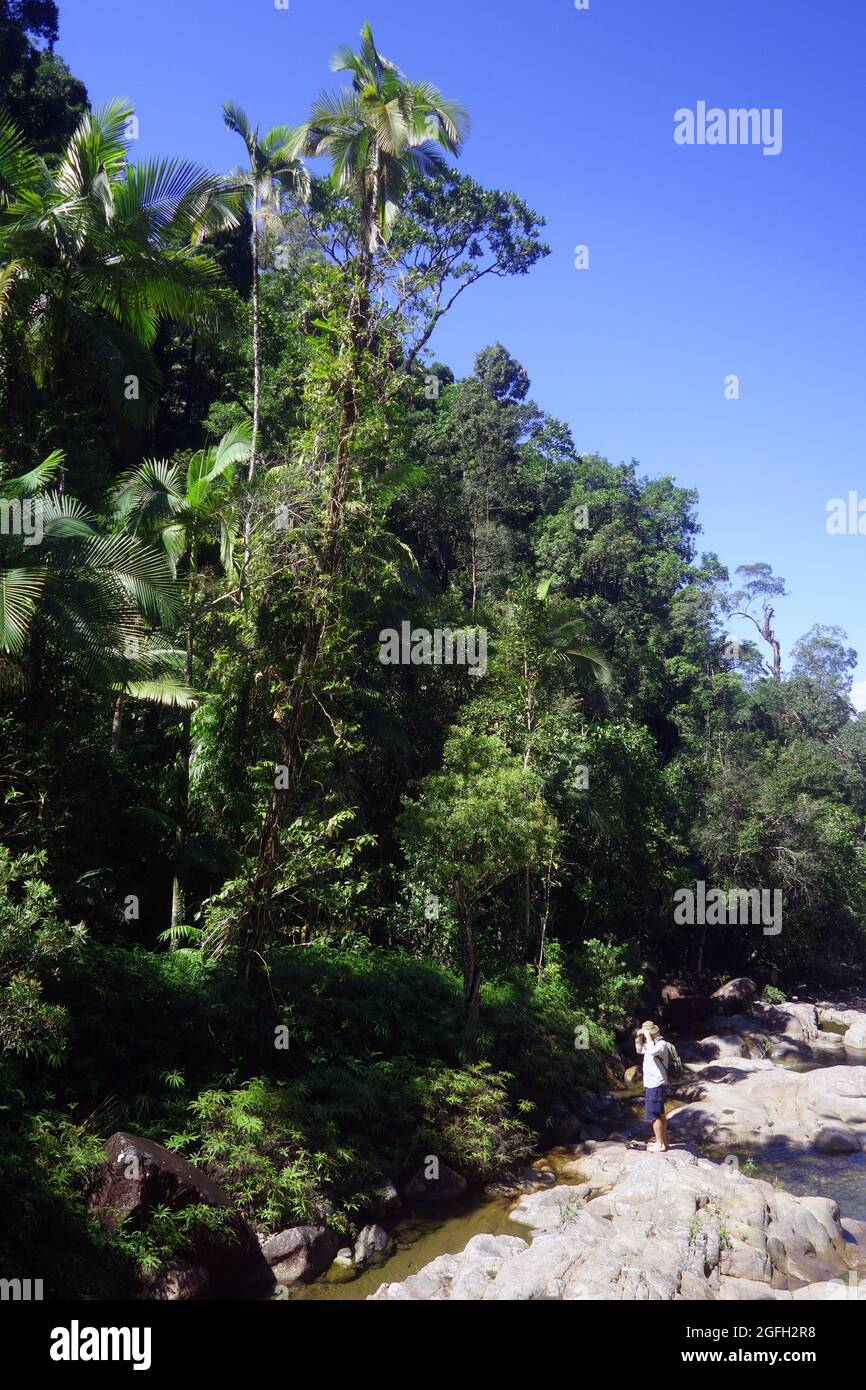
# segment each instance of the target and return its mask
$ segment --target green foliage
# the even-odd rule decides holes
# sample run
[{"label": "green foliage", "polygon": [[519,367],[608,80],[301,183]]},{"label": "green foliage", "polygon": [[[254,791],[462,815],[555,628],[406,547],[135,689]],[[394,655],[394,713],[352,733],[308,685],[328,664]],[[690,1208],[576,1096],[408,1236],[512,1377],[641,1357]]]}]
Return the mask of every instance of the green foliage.
[{"label": "green foliage", "polygon": [[216,325],[219,305],[219,277],[213,262],[197,247],[202,238],[234,223],[225,184],[195,165],[171,159],[135,165],[127,161],[128,130],[133,108],[117,101],[82,119],[53,169],[26,146],[10,119],[0,118],[0,278],[7,312],[25,326],[17,344],[37,385],[55,398],[71,391],[70,358],[90,368],[114,411],[142,419],[153,407],[160,378],[151,353],[160,323],[169,318],[204,329]]},{"label": "green foliage", "polygon": [[154,1208],[145,1226],[135,1229],[122,1223],[113,1241],[114,1249],[133,1264],[139,1275],[145,1277],[155,1275],[161,1267],[175,1260],[194,1259],[200,1247],[217,1237],[221,1246],[239,1241],[239,1236],[230,1211],[201,1204],[192,1204],[176,1211],[162,1205]]},{"label": "green foliage", "polygon": [[764,987],[761,998],[764,1003],[771,1004],[784,1004],[786,1000],[785,992],[770,984]]},{"label": "green foliage", "polygon": [[[353,1156],[348,1150],[336,1156],[307,1149],[303,1121],[303,1086],[287,1086],[259,1077],[232,1091],[206,1091],[191,1104],[194,1129],[183,1136],[184,1147],[223,1184],[245,1216],[269,1232],[293,1224],[309,1224],[322,1215],[322,1190],[335,1184]],[[340,1216],[330,1215],[331,1221],[340,1225]]]},{"label": "green foliage", "polygon": [[0,1267],[3,1277],[42,1278],[47,1299],[132,1297],[135,1291],[136,1268],[126,1252],[86,1213],[85,1196],[105,1158],[101,1137],[61,1115],[40,1110],[28,1114],[4,1087],[6,1100],[0,1108],[0,1204],[5,1215],[0,1234]]},{"label": "green foliage", "polygon": [[436,1070],[422,1076],[417,1083],[422,1113],[421,1140],[444,1161],[475,1181],[507,1175],[533,1152],[532,1131],[510,1113],[508,1083],[513,1079],[506,1074],[494,1072],[488,1063],[481,1062],[459,1070]]},{"label": "green foliage", "polygon": [[407,803],[397,828],[410,859],[424,857],[424,868],[431,882],[462,899],[471,911],[487,897],[502,880],[528,867],[537,867],[556,851],[556,827],[540,796],[540,783],[536,776],[521,765],[495,737],[476,736],[461,729],[454,734],[443,751],[442,773],[431,774],[423,783],[419,800]]},{"label": "green foliage", "polygon": [[82,82],[72,77],[66,64],[52,49],[58,35],[58,15],[55,0],[3,0],[0,4],[0,86],[3,107],[36,151],[43,155],[56,151],[73,132],[88,107],[86,88]]},{"label": "green foliage", "polygon": [[44,855],[30,854],[15,859],[0,845],[0,1050],[5,1054],[40,1058],[55,1068],[60,1065],[67,1043],[69,1020],[67,1008],[45,999],[45,986],[50,976],[59,976],[66,954],[80,949],[84,939],[84,926],[73,926],[62,920],[51,888],[38,876],[44,865]]},{"label": "green foliage", "polygon": [[644,982],[642,975],[628,968],[626,947],[614,942],[589,939],[569,962],[569,972],[576,985],[577,994],[588,1014],[594,1018],[600,1027],[608,1029],[621,1027],[632,1014]]},{"label": "green foliage", "polygon": [[[260,1231],[322,1219],[350,1233],[369,1211],[384,1178],[402,1181],[433,1153],[478,1184],[506,1175],[604,1079],[605,1058],[644,990],[666,970],[849,976],[866,961],[866,719],[850,706],[854,653],[837,627],[817,623],[784,661],[773,623],[786,587],[767,562],[739,566],[736,591],[716,555],[697,555],[697,494],[672,480],[579,452],[569,428],[531,399],[528,372],[503,344],[482,345],[466,378],[427,358],[430,339],[448,308],[485,278],[527,274],[547,253],[542,219],[512,191],[485,188],[449,166],[467,129],[463,110],[379,54],[370,27],[334,60],[349,86],[319,100],[304,125],[261,132],[237,106],[223,110],[249,159],[227,182],[181,159],[130,163],[126,104],[88,113],[85,94],[51,50],[57,26],[53,0],[0,1],[0,77],[13,119],[0,118],[0,449],[0,503],[33,503],[45,535],[31,546],[19,527],[0,526],[0,1190],[10,1221],[0,1240],[4,1273],[50,1277],[54,1296],[130,1297],[154,1270],[234,1219],[208,1210],[158,1211],[144,1229],[107,1235],[85,1212],[104,1137],[122,1127],[169,1141],[216,1176]],[[673,891],[701,877],[717,887],[782,889],[785,931],[766,938],[745,927],[683,932],[673,921]],[[383,629],[483,631],[488,669],[379,661]],[[302,154],[327,156],[331,178],[307,181]],[[733,652],[729,621],[752,632]]]}]

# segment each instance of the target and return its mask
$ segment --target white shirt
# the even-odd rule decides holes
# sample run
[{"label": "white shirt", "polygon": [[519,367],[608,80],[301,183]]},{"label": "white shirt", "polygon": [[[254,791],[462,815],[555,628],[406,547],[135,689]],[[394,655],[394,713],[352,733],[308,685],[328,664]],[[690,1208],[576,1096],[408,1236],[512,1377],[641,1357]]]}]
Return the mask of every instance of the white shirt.
[{"label": "white shirt", "polygon": [[667,1066],[669,1061],[667,1045],[665,1041],[659,1037],[651,1041],[638,1039],[636,1048],[643,1058],[643,1081],[645,1088],[649,1089],[668,1084]]}]

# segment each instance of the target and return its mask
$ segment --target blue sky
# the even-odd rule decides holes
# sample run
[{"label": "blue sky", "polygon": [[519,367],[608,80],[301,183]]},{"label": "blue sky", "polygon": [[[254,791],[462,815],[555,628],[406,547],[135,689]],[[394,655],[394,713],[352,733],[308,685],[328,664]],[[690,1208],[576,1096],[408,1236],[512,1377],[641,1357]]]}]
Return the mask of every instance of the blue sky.
[{"label": "blue sky", "polygon": [[[232,97],[263,126],[300,120],[321,88],[337,84],[327,60],[338,43],[354,43],[364,19],[371,20],[379,48],[411,75],[427,78],[470,109],[473,126],[460,166],[487,185],[511,188],[546,217],[552,255],[525,279],[488,284],[468,294],[434,340],[436,355],[464,374],[481,346],[499,339],[526,366],[539,404],[571,423],[579,449],[640,462],[642,472],[671,474],[700,493],[701,543],[730,566],[764,560],[787,579],[790,596],[776,605],[784,653],[815,621],[841,625],[862,656],[856,677],[866,704],[866,626],[859,587],[866,564],[866,536],[827,535],[826,502],[855,490],[866,500],[866,353],[863,243],[866,129],[861,60],[866,49],[866,5],[854,0],[663,0],[590,0],[586,11],[565,0],[439,0],[435,5],[402,0],[289,0],[288,10],[263,0],[62,0],[60,50],[97,103],[119,95],[135,101],[140,119],[140,154],[183,154],[222,170],[238,161],[241,146],[221,125],[221,102]],[[701,101],[712,107],[782,108],[783,144],[775,158],[755,146],[677,146],[673,112]],[[575,245],[589,246],[589,271],[574,269]],[[725,400],[725,377],[740,377],[740,399]]]}]

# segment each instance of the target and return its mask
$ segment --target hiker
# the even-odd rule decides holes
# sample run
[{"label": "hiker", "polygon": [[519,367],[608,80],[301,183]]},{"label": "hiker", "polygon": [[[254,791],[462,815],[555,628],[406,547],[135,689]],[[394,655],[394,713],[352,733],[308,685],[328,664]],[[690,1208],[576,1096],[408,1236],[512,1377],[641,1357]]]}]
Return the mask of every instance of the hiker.
[{"label": "hiker", "polygon": [[671,1052],[670,1046],[662,1037],[658,1025],[652,1021],[645,1021],[635,1035],[637,1054],[643,1058],[643,1080],[645,1091],[645,1112],[647,1121],[652,1124],[655,1142],[647,1142],[647,1151],[667,1152],[667,1121],[665,1113]]}]

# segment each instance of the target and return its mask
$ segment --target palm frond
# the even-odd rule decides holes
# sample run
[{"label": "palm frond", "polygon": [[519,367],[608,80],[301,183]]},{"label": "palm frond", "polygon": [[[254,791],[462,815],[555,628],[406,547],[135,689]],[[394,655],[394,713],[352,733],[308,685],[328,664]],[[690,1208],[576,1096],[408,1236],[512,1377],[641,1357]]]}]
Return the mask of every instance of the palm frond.
[{"label": "palm frond", "polygon": [[172,708],[193,709],[198,705],[198,696],[186,685],[166,678],[140,681],[131,681],[122,687],[123,692],[132,698]]},{"label": "palm frond", "polygon": [[27,473],[14,478],[2,478],[2,466],[0,466],[0,498],[16,498],[38,494],[54,481],[62,466],[65,455],[61,450],[55,450],[40,463]]},{"label": "palm frond", "polygon": [[43,566],[39,568],[0,570],[0,650],[14,656],[21,655],[24,651],[30,626],[45,585],[46,572]]}]

